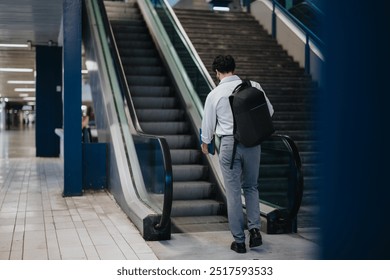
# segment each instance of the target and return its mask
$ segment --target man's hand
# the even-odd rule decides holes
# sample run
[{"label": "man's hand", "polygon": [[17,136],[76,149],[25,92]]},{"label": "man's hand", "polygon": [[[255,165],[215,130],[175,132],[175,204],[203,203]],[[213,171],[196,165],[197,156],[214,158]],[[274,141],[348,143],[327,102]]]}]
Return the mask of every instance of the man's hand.
[{"label": "man's hand", "polygon": [[209,154],[208,149],[208,144],[202,142],[201,146],[202,152],[206,155],[208,155]]}]

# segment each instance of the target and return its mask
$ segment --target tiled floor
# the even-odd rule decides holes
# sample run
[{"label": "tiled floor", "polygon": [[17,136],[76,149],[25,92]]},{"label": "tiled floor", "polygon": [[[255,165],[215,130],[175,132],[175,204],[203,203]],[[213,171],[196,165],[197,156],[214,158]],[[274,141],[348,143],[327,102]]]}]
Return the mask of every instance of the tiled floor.
[{"label": "tiled floor", "polygon": [[37,259],[42,260],[63,259],[80,260],[84,259],[119,260],[190,260],[248,260],[259,259],[288,260],[317,259],[319,250],[317,243],[318,231],[308,231],[294,234],[271,235],[263,233],[263,246],[248,250],[247,254],[238,254],[229,249],[232,237],[229,231],[172,234],[171,240],[161,241],[144,241],[137,229],[119,207],[112,196],[107,191],[85,192],[83,196],[63,197],[63,161],[58,158],[35,158],[35,136],[33,127],[17,130],[0,130],[0,260],[28,260]]},{"label": "tiled floor", "polygon": [[0,131],[0,145],[1,149],[0,168],[0,260],[41,259],[97,259],[114,260],[127,259],[134,260],[153,259],[157,258],[151,249],[141,236],[136,228],[117,205],[109,193],[103,191],[86,193],[82,196],[72,197],[63,197],[63,161],[58,158],[34,158],[35,151],[31,143],[34,138],[34,131],[32,129],[23,131]]}]

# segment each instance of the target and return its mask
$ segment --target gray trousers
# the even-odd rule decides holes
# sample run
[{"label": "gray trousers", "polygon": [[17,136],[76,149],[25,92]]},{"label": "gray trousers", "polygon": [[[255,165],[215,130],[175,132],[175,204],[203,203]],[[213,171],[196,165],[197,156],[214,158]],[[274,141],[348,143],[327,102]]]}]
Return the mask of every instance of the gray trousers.
[{"label": "gray trousers", "polygon": [[260,161],[261,149],[260,145],[248,148],[240,144],[237,145],[236,152],[232,169],[230,169],[234,142],[233,136],[226,136],[221,138],[221,142],[219,158],[227,196],[227,205],[229,225],[232,235],[237,243],[245,242],[243,205],[242,204],[242,189],[245,201],[248,225],[248,229],[256,228],[260,229],[260,213],[258,187],[258,181]]}]

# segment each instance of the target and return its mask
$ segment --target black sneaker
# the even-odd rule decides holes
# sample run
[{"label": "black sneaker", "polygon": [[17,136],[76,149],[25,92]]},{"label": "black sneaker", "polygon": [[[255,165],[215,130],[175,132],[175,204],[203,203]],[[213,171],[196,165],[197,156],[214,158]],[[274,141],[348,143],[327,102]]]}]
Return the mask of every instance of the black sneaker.
[{"label": "black sneaker", "polygon": [[234,241],[233,241],[231,245],[231,249],[236,252],[239,253],[246,253],[246,250],[245,243],[238,243]]},{"label": "black sneaker", "polygon": [[250,235],[249,246],[250,248],[254,247],[258,247],[258,246],[262,245],[262,237],[260,233],[259,229],[254,228],[250,230],[249,229]]}]

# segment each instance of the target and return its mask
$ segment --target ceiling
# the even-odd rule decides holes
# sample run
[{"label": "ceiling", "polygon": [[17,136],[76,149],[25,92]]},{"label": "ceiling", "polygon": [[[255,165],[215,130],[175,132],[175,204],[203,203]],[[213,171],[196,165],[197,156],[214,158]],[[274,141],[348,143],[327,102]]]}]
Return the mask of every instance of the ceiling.
[{"label": "ceiling", "polygon": [[[48,45],[50,40],[54,44],[58,44],[62,17],[62,4],[63,0],[0,0],[0,44],[26,44],[29,40],[31,43],[31,47],[18,48],[0,47],[0,68],[27,68],[35,70],[35,46],[40,45]],[[34,72],[22,73],[4,72],[0,70],[0,98],[7,98],[9,102],[21,102],[28,103],[20,95],[21,92],[15,92],[15,88],[35,88],[35,84],[10,84],[7,82],[11,80],[24,81],[35,81]],[[34,97],[36,92],[28,92],[29,97]]]}]

